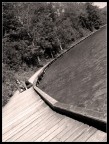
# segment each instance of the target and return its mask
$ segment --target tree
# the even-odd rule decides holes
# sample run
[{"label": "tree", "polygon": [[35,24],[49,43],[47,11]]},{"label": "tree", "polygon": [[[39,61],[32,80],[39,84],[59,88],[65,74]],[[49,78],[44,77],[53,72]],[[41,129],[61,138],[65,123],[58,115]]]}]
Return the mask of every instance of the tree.
[{"label": "tree", "polygon": [[45,4],[39,3],[38,7],[35,9],[34,14],[32,18],[32,24],[33,28],[32,26],[33,40],[34,38],[33,42],[35,46],[38,45],[40,46],[40,48],[44,49],[45,53],[49,55],[49,57],[54,57],[54,52],[53,52],[56,47],[56,42],[57,44],[55,37],[56,37],[55,24],[56,15],[54,9],[53,11],[53,7],[51,3],[43,3]]},{"label": "tree", "polygon": [[88,20],[90,28],[92,29],[92,27],[96,27],[96,25],[100,26],[101,22],[100,23],[100,18],[99,11],[97,6],[93,6],[93,3],[91,3],[87,2],[86,5],[86,11],[88,15]]},{"label": "tree", "polygon": [[22,25],[15,14],[15,9],[13,3],[3,3],[3,36],[5,36],[5,34],[10,32],[12,30],[16,31],[16,29]]},{"label": "tree", "polygon": [[20,66],[21,66],[23,61],[22,60],[22,54],[23,56],[25,51],[27,47],[27,46],[24,41],[16,42],[15,41],[11,42],[6,40],[7,39],[3,39],[3,63],[8,65],[9,69],[18,70]]},{"label": "tree", "polygon": [[[67,3],[61,2],[58,3],[54,2],[47,2],[43,3],[39,2],[35,3],[29,3],[21,2],[17,3],[13,2],[14,3],[3,3],[3,32],[5,36],[3,37],[7,38],[7,41],[10,41],[10,46],[12,43],[12,48],[14,49],[18,48],[17,53],[21,52],[21,55],[24,59],[22,60],[26,61],[31,64],[36,62],[36,58],[39,63],[41,57],[43,54],[48,56],[52,58],[56,56],[60,51],[67,47],[70,43],[83,36],[85,32],[83,32],[88,30],[92,31],[94,26],[97,29],[101,23],[102,19],[104,19],[104,16],[100,19],[99,11],[97,7],[93,6],[93,3],[89,3],[89,2],[85,4],[84,3],[74,2]],[[24,44],[20,45],[20,44],[23,40]],[[19,46],[21,46],[22,50],[20,50]],[[22,56],[23,52],[24,56]],[[6,46],[5,49],[7,49]],[[40,52],[43,51],[43,53]]]},{"label": "tree", "polygon": [[101,25],[103,25],[107,23],[107,7],[102,8],[104,9],[99,10],[100,15]]}]

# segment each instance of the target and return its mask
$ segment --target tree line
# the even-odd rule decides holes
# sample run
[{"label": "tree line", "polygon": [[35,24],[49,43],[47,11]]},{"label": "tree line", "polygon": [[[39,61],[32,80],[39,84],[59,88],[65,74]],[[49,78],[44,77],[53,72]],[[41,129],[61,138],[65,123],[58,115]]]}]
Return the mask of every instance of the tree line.
[{"label": "tree line", "polygon": [[28,66],[40,66],[40,62],[42,59],[46,59],[53,58],[64,49],[67,49],[68,45],[73,42],[77,39],[82,37],[86,35],[87,32],[91,32],[95,29],[99,29],[100,27],[106,23],[106,12],[104,11],[102,12],[98,7],[93,5],[93,3],[89,2],[85,3],[79,2],[56,2],[36,2],[32,3],[24,2],[4,2],[2,5],[3,28],[3,64],[8,65],[6,66],[10,69],[18,70],[19,66],[21,66],[25,63]]}]

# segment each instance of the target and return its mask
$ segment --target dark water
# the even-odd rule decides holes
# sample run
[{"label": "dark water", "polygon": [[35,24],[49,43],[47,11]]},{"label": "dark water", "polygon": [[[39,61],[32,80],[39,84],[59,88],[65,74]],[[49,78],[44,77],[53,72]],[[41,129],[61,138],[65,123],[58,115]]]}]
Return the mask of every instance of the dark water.
[{"label": "dark water", "polygon": [[86,107],[87,109],[91,109],[97,111],[102,112],[106,115],[107,109],[106,111],[107,105],[107,87],[106,83],[107,75],[107,68],[106,70],[107,64],[107,36],[106,31],[107,33],[107,28],[105,27],[100,30],[88,38],[77,45],[52,64],[47,70],[45,75],[39,86],[39,87],[51,96],[57,100],[63,103],[76,105],[82,107]]}]

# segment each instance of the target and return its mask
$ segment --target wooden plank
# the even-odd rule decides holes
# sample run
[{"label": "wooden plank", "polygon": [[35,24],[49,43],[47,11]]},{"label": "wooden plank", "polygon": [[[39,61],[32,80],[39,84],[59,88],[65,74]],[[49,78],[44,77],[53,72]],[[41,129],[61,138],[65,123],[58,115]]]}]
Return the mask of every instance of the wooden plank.
[{"label": "wooden plank", "polygon": [[[29,116],[32,116],[36,115],[36,117],[34,118],[40,117],[40,116],[43,112],[43,110],[44,112],[46,107],[48,110],[48,106],[46,104],[44,108],[44,105],[42,110],[41,107],[41,106],[45,104],[43,102],[42,105],[38,105],[40,106],[36,109],[35,109],[27,115],[25,116],[21,119],[21,123],[18,124],[13,127],[13,129],[11,129],[11,131],[17,128],[15,127],[18,126],[22,124],[23,122],[23,124],[27,122],[29,121],[27,120],[32,118]],[[25,125],[23,125],[23,126],[24,126]]]},{"label": "wooden plank", "polygon": [[47,126],[43,127],[42,131],[37,134],[32,140],[34,142],[40,141],[38,139],[38,138],[45,134],[45,133],[58,123],[59,123],[59,120],[60,122],[63,118],[64,117],[58,118],[55,116],[54,115],[54,119],[49,123],[45,125]]},{"label": "wooden plank", "polygon": [[107,142],[107,135],[105,135],[105,137],[100,141],[103,142]]},{"label": "wooden plank", "polygon": [[61,124],[58,128],[57,126],[57,130],[56,128],[52,133],[51,131],[51,134],[47,136],[44,140],[45,141],[49,141],[53,138],[59,133],[66,127],[66,123],[69,122],[69,118],[67,117],[66,116],[66,121],[62,122],[62,126]]},{"label": "wooden plank", "polygon": [[9,139],[7,140],[13,142],[17,140],[18,139],[19,141],[20,137],[21,137],[27,133],[27,132],[31,132],[31,129],[32,131],[35,126],[37,127],[40,122],[46,120],[47,116],[50,111],[49,106],[48,108],[43,115],[42,115],[36,119],[31,123],[25,127],[25,128],[20,131],[15,135]]},{"label": "wooden plank", "polygon": [[45,66],[41,68],[37,71],[36,72],[33,76],[32,74],[32,76],[28,81],[32,83],[33,83],[35,79],[38,75],[44,68]]},{"label": "wooden plank", "polygon": [[23,110],[19,111],[15,111],[17,112],[15,114],[14,112],[7,116],[8,117],[3,117],[3,125],[5,122],[6,126],[8,122],[9,123],[13,121],[14,118],[14,120],[18,118],[16,117],[19,117],[28,110],[35,106],[36,108],[43,103],[45,102],[41,101],[37,104],[35,102],[33,103]]},{"label": "wooden plank", "polygon": [[[45,119],[45,121],[49,118],[53,116],[53,114],[51,114],[48,116],[46,115],[45,117],[41,117],[43,118],[38,120],[40,121],[36,120],[39,122],[33,124],[32,126],[32,124],[27,127],[26,132],[24,128],[24,132],[23,135],[22,135],[16,139],[16,137],[14,141],[27,141],[28,137],[30,138],[30,134],[32,136],[33,133],[34,135],[34,130],[38,129],[43,123],[44,121]],[[28,130],[27,131],[27,129],[28,129]],[[36,133],[37,135],[37,132]],[[13,138],[12,137],[12,139],[13,139]]]},{"label": "wooden plank", "polygon": [[[17,100],[16,99],[16,103],[13,103],[11,100],[11,104],[12,106],[8,108],[7,106],[7,110],[3,111],[3,115],[1,116],[7,116],[9,112],[10,114],[14,109],[14,111],[20,107],[22,106],[22,108],[24,108],[29,105],[29,104],[33,102],[37,102],[37,101],[41,99],[39,98],[33,98],[35,99],[31,98],[31,95],[28,99],[28,97],[23,99],[23,101]],[[34,97],[35,97],[35,96],[34,95]]]},{"label": "wooden plank", "polygon": [[49,141],[52,142],[61,142],[61,140],[59,138],[55,137]]},{"label": "wooden plank", "polygon": [[33,127],[28,131],[24,134],[26,135],[23,135],[19,138],[22,139],[23,138],[24,140],[24,136],[26,138],[30,137],[30,138],[34,135],[34,131],[36,135],[43,126],[45,127],[48,122],[53,118],[54,114],[54,113],[49,111],[48,113],[45,114],[47,115],[43,114],[41,118],[40,116],[40,120],[37,124],[33,125],[35,126]]},{"label": "wooden plank", "polygon": [[12,102],[13,104],[14,106],[19,100],[19,102],[26,101],[26,98],[28,101],[29,98],[33,99],[37,99],[41,97],[38,95],[37,94],[33,88],[31,88],[27,90],[22,93],[19,94],[12,97],[11,98],[9,102],[7,103],[3,109],[3,111],[6,111],[12,107]]},{"label": "wooden plank", "polygon": [[3,116],[4,120],[9,121],[10,120],[11,122],[14,116],[14,119],[17,115],[18,116],[19,113],[21,113],[33,105],[37,105],[36,106],[41,103],[44,102],[40,99],[38,102],[38,103],[35,101],[31,102],[33,101],[29,101],[28,103],[24,103],[23,105],[19,105],[21,106],[16,109],[14,109],[9,113],[5,116],[4,117]]},{"label": "wooden plank", "polygon": [[[63,117],[63,118],[58,124],[53,127],[48,131],[47,132],[44,136],[43,134],[43,139],[40,141],[45,142],[51,139],[52,137],[53,139],[54,134],[56,134],[55,130],[56,132],[57,129],[60,130],[57,128],[60,128],[67,122],[68,118],[69,117]],[[58,131],[57,132],[58,134]],[[61,131],[59,131],[59,132],[60,132]]]},{"label": "wooden plank", "polygon": [[9,142],[10,141],[12,142],[17,141],[15,140],[21,136],[27,132],[24,131],[29,131],[29,129],[31,129],[30,125],[33,127],[35,123],[33,122],[38,121],[39,121],[39,118],[37,118],[35,119],[29,123],[25,125],[25,127],[19,129],[19,131],[14,134],[5,141],[7,141]]},{"label": "wooden plank", "polygon": [[12,102],[14,106],[15,103],[16,105],[16,102],[20,100],[20,101],[27,100],[24,98],[30,98],[28,97],[35,98],[34,96],[36,93],[37,97],[39,97],[36,92],[35,92],[33,88],[31,88],[27,90],[22,93],[19,94],[11,97],[9,102],[4,106],[6,107],[3,107],[3,112],[8,110],[8,109],[12,107]]},{"label": "wooden plank", "polygon": [[[43,121],[45,120],[41,121],[40,120],[40,125],[37,124],[38,125],[34,125],[36,126],[31,129],[26,133],[17,139],[16,138],[15,142],[19,142],[20,141],[21,142],[22,141],[26,142],[31,141],[33,141],[32,138],[33,137],[38,134],[40,126],[41,126],[42,123],[43,125]],[[50,114],[49,116],[51,119],[53,115],[51,116]],[[45,119],[46,121],[47,116]],[[37,131],[32,131],[35,130]]]},{"label": "wooden plank", "polygon": [[84,142],[97,131],[97,129],[93,127],[89,127],[89,129],[88,129],[80,136],[75,139],[74,142]]},{"label": "wooden plank", "polygon": [[72,142],[80,135],[86,130],[87,130],[87,129],[89,126],[85,124],[83,124],[83,125],[76,129],[72,135],[65,140],[65,142]]},{"label": "wooden plank", "polygon": [[[20,107],[21,106],[23,105],[23,107],[29,104],[29,103],[31,103],[35,101],[37,102],[38,100],[40,100],[40,98],[34,95],[34,96],[33,95],[28,97],[28,96],[23,98],[23,100],[20,101],[19,99],[16,99],[16,103],[14,105],[12,101],[8,103],[12,103],[12,106],[7,108],[7,109],[5,109],[5,111],[3,110],[3,116],[7,116],[8,113],[11,113],[12,110],[14,110]],[[33,96],[33,97],[32,96]],[[33,98],[34,97],[34,98]]]},{"label": "wooden plank", "polygon": [[100,142],[105,138],[107,134],[106,133],[99,130],[98,130],[85,142]]},{"label": "wooden plank", "polygon": [[66,133],[72,129],[74,125],[77,125],[75,124],[79,122],[78,121],[71,119],[71,121],[67,124],[66,128],[62,131],[50,141],[55,142],[56,140],[61,141],[61,140],[63,137],[63,135],[68,134]]},{"label": "wooden plank", "polygon": [[[34,141],[52,141],[50,142],[57,141],[73,141],[77,142],[82,141],[92,142],[94,141],[101,142],[99,141],[106,142],[107,140],[107,134],[92,127],[88,127],[88,126],[63,115],[59,114],[58,114],[50,109],[37,94],[32,90],[34,89],[30,89],[19,95],[23,97],[20,97],[16,96],[17,99],[14,98],[5,109],[3,109],[4,114],[3,115],[3,141],[20,141],[29,141],[27,142]],[[19,100],[20,102],[18,103],[14,100]],[[16,104],[13,108],[12,106],[13,104]],[[27,98],[26,100],[26,96],[27,94]],[[8,111],[8,107],[9,105],[9,109]],[[21,107],[17,107],[20,106],[21,104]]]},{"label": "wooden plank", "polygon": [[[25,107],[27,105],[28,106],[28,104],[31,104],[32,102],[37,102],[38,100],[36,99],[29,98],[29,100],[26,100],[26,98],[24,99],[24,101],[20,103],[19,100],[16,101],[16,104],[12,104],[13,106],[11,108],[9,108],[5,112],[3,112],[4,113],[3,116],[7,116],[8,113],[11,113],[14,110],[15,111],[15,109],[17,109],[22,106],[22,107]],[[40,99],[39,100],[40,100]]]},{"label": "wooden plank", "polygon": [[57,138],[59,137],[54,137],[54,138],[49,141],[52,142],[62,142],[61,139]]},{"label": "wooden plank", "polygon": [[39,117],[44,113],[45,113],[45,110],[49,108],[47,107],[49,106],[45,105],[45,108],[41,109],[41,106],[43,105],[40,105],[37,110],[36,108],[28,117],[24,117],[20,123],[8,131],[7,133],[3,134],[3,139],[6,140],[10,137],[11,137],[23,129],[28,125],[38,118]]},{"label": "wooden plank", "polygon": [[57,135],[58,137],[58,134],[65,130],[67,127],[67,125],[70,121],[69,117],[66,121],[65,123],[64,121],[64,124],[56,129],[55,131],[48,136],[46,140],[48,141],[52,141],[52,139],[56,137]]},{"label": "wooden plank", "polygon": [[36,88],[38,92],[42,95],[45,100],[49,102],[53,105],[57,102],[54,98],[51,97],[43,91],[37,87],[38,88]]},{"label": "wooden plank", "polygon": [[46,132],[41,136],[37,139],[37,141],[41,141],[40,142],[44,140],[44,138],[45,138],[55,130],[60,126],[60,123],[62,126],[62,122],[66,121],[65,120],[65,117],[62,117],[60,121],[58,123],[48,130],[46,130]]},{"label": "wooden plank", "polygon": [[[34,111],[37,107],[35,103],[34,105],[33,105],[27,109],[16,116],[14,120],[14,117],[13,120],[8,123],[5,123],[7,122],[3,120],[3,126],[2,131],[3,129],[3,134],[9,130],[9,129],[13,129],[11,128],[17,125],[21,122],[23,117],[26,116],[30,115],[32,111]],[[43,103],[42,101],[40,104]]]},{"label": "wooden plank", "polygon": [[75,124],[74,122],[73,128],[72,126],[72,130],[71,128],[67,133],[64,134],[61,140],[63,142],[70,136],[71,136],[76,129],[85,124],[82,124],[84,123],[78,122]]},{"label": "wooden plank", "polygon": [[35,103],[33,103],[33,104],[28,107],[28,108],[23,111],[21,111],[21,112],[16,114],[16,116],[12,117],[9,119],[8,119],[4,117],[3,118],[3,126],[4,124],[3,129],[5,129],[5,127],[6,127],[10,124],[15,121],[17,121],[17,118],[19,118],[24,114],[25,116],[25,111],[27,114],[29,109],[30,111],[33,107],[35,109],[37,107]]},{"label": "wooden plank", "polygon": [[48,126],[49,126],[51,122],[55,122],[54,121],[55,116],[54,113],[52,113],[48,115],[50,116],[48,117],[46,117],[43,122],[42,120],[39,124],[38,122],[38,125],[37,125],[30,131],[25,134],[25,136],[20,137],[20,142],[22,140],[26,141],[30,141],[28,140],[33,141],[34,139],[34,137],[36,137],[40,135],[42,131],[43,132],[47,127]]},{"label": "wooden plank", "polygon": [[49,141],[51,142],[55,142],[53,141],[57,140],[61,142],[61,139],[63,136],[64,135],[74,126],[75,123],[76,125],[77,121],[71,118],[70,118],[68,123],[66,123],[66,127],[59,133],[57,134],[59,135],[57,135]]}]

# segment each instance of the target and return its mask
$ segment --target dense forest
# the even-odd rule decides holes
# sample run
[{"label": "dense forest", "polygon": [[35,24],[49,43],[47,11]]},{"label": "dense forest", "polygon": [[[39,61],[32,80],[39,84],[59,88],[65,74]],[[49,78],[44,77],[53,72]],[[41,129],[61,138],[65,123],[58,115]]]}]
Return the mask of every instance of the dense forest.
[{"label": "dense forest", "polygon": [[85,3],[79,2],[40,2],[29,3],[25,2],[3,2],[2,5],[3,30],[2,32],[3,54],[2,62],[3,74],[2,78],[3,88],[3,94],[2,92],[3,100],[3,106],[5,105],[16,89],[15,82],[15,78],[16,78],[15,74],[20,73],[20,75],[28,70],[29,74],[29,69],[33,70],[34,68],[42,66],[44,60],[48,60],[57,56],[62,50],[67,49],[69,45],[84,36],[96,29],[98,29],[107,22],[106,9],[100,9],[96,6],[95,6],[90,2]]}]

